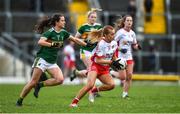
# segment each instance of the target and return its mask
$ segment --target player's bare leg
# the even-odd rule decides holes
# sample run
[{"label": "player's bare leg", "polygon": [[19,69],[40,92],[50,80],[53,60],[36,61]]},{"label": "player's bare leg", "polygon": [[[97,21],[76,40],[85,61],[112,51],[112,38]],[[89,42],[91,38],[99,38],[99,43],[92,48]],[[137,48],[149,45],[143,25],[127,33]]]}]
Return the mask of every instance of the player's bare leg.
[{"label": "player's bare leg", "polygon": [[34,95],[37,99],[38,97],[38,95],[41,88],[45,86],[54,86],[62,84],[64,79],[63,76],[63,74],[60,68],[58,67],[54,68],[48,70],[49,74],[54,78],[51,78],[47,80],[41,82],[37,84],[36,88],[35,89]]},{"label": "player's bare leg", "polygon": [[96,93],[97,93],[101,91],[105,91],[112,90],[115,86],[115,84],[113,78],[108,74],[104,75],[103,75],[99,77],[98,76],[99,80],[104,84],[99,87],[95,87],[90,91],[92,91],[91,95],[92,99],[91,97],[92,101],[90,102],[94,102],[94,100]]},{"label": "player's bare leg", "polygon": [[95,82],[97,75],[98,74],[94,71],[92,71],[88,73],[87,82],[87,84],[81,89],[73,100],[71,104],[70,103],[70,107],[76,107],[77,105],[77,104],[82,97],[90,90],[94,87]]},{"label": "player's bare leg", "polygon": [[18,106],[22,106],[23,99],[24,99],[31,90],[34,86],[35,88],[36,83],[37,84],[40,77],[42,73],[42,70],[38,68],[34,68],[32,75],[32,78],[29,83],[26,84],[22,91],[18,100],[17,101],[16,105]]},{"label": "player's bare leg", "polygon": [[135,65],[131,64],[129,64],[127,65],[126,74],[126,79],[124,84],[122,97],[124,98],[128,98],[129,97],[128,94],[129,89],[132,81],[133,67]]}]

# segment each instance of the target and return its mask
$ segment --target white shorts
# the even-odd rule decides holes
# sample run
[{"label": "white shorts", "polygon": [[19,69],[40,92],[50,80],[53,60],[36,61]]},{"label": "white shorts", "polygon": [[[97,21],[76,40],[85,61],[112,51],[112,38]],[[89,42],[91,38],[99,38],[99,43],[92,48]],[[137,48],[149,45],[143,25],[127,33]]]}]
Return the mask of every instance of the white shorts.
[{"label": "white shorts", "polygon": [[42,70],[43,72],[48,69],[60,67],[56,64],[57,63],[53,64],[47,62],[42,58],[37,57],[37,59],[36,57],[32,66],[32,68],[36,67]]},{"label": "white shorts", "polygon": [[80,53],[80,58],[82,59],[87,58],[87,59],[91,58],[92,54],[92,52],[84,50],[81,50]]}]

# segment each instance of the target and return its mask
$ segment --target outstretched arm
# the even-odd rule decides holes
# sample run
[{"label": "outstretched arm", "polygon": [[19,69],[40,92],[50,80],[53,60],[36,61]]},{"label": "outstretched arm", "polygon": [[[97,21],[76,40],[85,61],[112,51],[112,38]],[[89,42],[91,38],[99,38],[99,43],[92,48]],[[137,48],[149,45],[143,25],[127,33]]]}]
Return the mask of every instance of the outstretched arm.
[{"label": "outstretched arm", "polygon": [[82,46],[86,46],[88,44],[78,38],[72,36],[71,35],[69,39]]}]

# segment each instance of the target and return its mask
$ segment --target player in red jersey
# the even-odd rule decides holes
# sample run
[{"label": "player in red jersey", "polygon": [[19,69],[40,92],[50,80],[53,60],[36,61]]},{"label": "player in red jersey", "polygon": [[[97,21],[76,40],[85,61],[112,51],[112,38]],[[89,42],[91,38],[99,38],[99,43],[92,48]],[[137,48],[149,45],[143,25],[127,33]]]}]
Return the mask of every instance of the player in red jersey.
[{"label": "player in red jersey", "polygon": [[[116,60],[116,57],[115,52],[117,48],[117,42],[112,40],[114,40],[114,37],[115,31],[113,27],[108,25],[109,26],[105,26],[102,30],[98,30],[99,34],[102,34],[102,39],[97,45],[93,53],[93,56],[91,57],[92,63],[89,70],[87,78],[87,83],[78,93],[76,97],[75,97],[70,105],[70,107],[77,107],[77,105],[79,101],[88,91],[92,89],[92,92],[94,94],[101,91],[105,91],[112,90],[115,86],[113,78],[110,76],[109,71],[110,66],[113,60]],[[102,85],[93,89],[95,82],[96,78],[97,78],[104,84]]]},{"label": "player in red jersey", "polygon": [[134,65],[133,54],[132,56],[133,50],[140,50],[141,48],[139,44],[137,43],[136,36],[135,32],[132,29],[133,21],[132,16],[128,15],[126,15],[121,19],[117,20],[115,26],[116,32],[114,40],[117,41],[118,45],[118,51],[119,49],[117,56],[118,54],[118,58],[125,59],[127,63],[127,65],[126,69],[118,71],[118,72],[111,71],[111,74],[120,79],[121,79],[124,84],[123,85],[123,89],[122,98],[129,98],[128,93],[132,79]]}]

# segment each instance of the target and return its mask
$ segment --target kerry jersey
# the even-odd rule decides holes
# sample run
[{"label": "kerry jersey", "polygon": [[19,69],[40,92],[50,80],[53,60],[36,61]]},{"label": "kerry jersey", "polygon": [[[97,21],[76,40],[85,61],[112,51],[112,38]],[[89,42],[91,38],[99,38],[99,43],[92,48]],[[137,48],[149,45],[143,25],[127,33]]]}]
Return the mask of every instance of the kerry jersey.
[{"label": "kerry jersey", "polygon": [[[55,28],[52,28],[42,34],[42,36],[40,37],[45,38],[49,41],[52,42],[60,42],[61,44],[62,46],[63,44],[64,40],[68,39],[70,36],[70,32],[69,34],[66,30],[62,29],[61,30],[60,32],[57,32],[53,29]],[[57,62],[57,59],[59,48],[52,47],[42,46],[41,46],[39,51],[37,53],[37,57],[40,57],[47,61],[48,63],[52,63],[52,64]]]},{"label": "kerry jersey", "polygon": [[[101,24],[97,23],[95,23],[92,25],[91,25],[87,23],[83,25],[78,29],[78,34],[80,34],[83,41],[84,40],[88,37],[89,32],[93,31],[94,30],[98,30],[102,28]],[[95,47],[96,46],[91,47],[81,46],[80,49],[85,50],[92,51]]]}]

